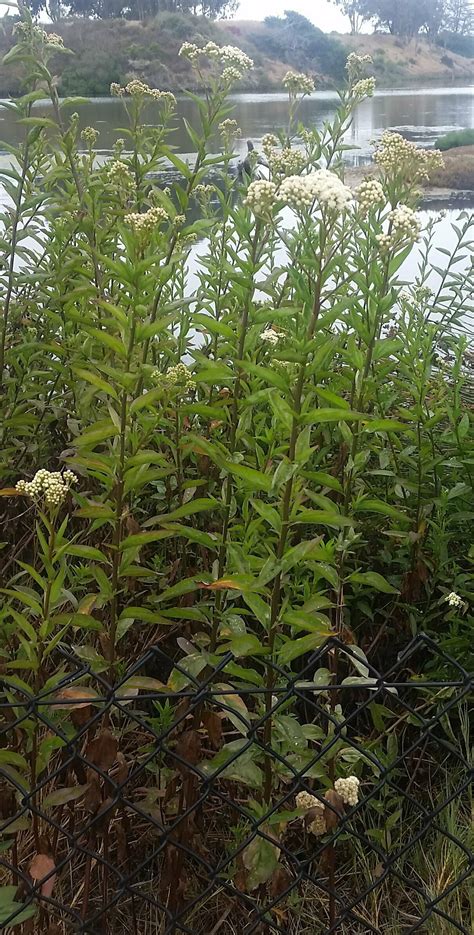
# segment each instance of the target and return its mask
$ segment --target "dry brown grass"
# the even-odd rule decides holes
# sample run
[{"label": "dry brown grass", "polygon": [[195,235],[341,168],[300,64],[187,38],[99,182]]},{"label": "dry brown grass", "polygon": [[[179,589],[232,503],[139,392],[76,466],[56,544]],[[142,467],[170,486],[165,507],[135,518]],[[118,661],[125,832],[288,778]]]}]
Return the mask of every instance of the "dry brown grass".
[{"label": "dry brown grass", "polygon": [[450,188],[454,190],[474,190],[474,145],[470,145],[446,151],[443,155],[445,163],[444,168],[436,172],[431,179],[430,184],[435,187],[446,188]]}]

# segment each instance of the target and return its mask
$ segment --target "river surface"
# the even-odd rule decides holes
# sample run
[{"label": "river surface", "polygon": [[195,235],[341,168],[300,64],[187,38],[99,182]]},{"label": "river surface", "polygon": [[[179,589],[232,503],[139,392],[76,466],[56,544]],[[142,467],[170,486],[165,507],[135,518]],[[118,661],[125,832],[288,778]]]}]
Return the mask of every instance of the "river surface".
[{"label": "river surface", "polygon": [[[346,153],[347,161],[354,165],[363,164],[370,160],[371,141],[379,138],[386,127],[399,132],[408,138],[426,146],[432,146],[439,135],[452,130],[474,126],[474,85],[410,89],[377,90],[373,98],[365,100],[357,107],[353,123],[345,142],[355,148]],[[236,148],[241,153],[245,148],[245,140],[250,137],[257,145],[264,134],[286,125],[288,110],[287,95],[271,93],[234,94],[231,99],[234,106],[233,115],[242,131],[242,139]],[[121,101],[115,98],[98,98],[78,107],[81,126],[93,125],[100,131],[98,148],[105,156],[109,153],[115,140],[124,134],[115,128],[124,127],[124,110]],[[320,127],[333,116],[337,105],[337,95],[330,91],[321,91],[302,101],[299,117],[307,127]],[[187,135],[183,117],[196,126],[196,108],[194,103],[182,96],[178,101],[176,128],[170,139],[178,153],[189,155],[192,148]],[[5,109],[0,109],[0,139],[11,145],[19,141],[24,136],[24,128],[16,126],[15,115]],[[37,112],[43,116],[48,115],[50,104],[39,102]],[[154,111],[149,107],[149,121],[153,120]]]}]

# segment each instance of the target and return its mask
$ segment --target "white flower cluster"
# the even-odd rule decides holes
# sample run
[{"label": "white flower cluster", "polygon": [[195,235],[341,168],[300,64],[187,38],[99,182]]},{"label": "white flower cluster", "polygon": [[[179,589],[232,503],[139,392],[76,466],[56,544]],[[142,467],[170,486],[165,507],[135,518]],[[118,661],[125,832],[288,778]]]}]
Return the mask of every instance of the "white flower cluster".
[{"label": "white flower cluster", "polygon": [[156,88],[152,88],[140,79],[133,79],[123,87],[115,82],[111,84],[110,91],[113,96],[150,97],[155,100],[159,100],[171,104],[176,104],[175,95],[168,91],[162,91]]},{"label": "white flower cluster", "polygon": [[295,96],[299,94],[305,95],[310,94],[315,90],[315,84],[312,78],[302,73],[298,73],[288,70],[283,78],[283,85],[288,91],[291,96]]},{"label": "white flower cluster", "polygon": [[23,22],[19,22],[15,27],[15,33],[20,36],[23,40],[53,46],[59,49],[64,49],[64,41],[62,37],[55,33],[47,33],[41,26]]},{"label": "white flower cluster", "polygon": [[281,335],[277,332],[272,329],[274,328],[266,328],[261,334],[261,340],[271,345],[275,346],[280,341]]},{"label": "white flower cluster", "polygon": [[194,63],[202,56],[212,59],[224,66],[223,76],[224,80],[238,80],[247,71],[253,68],[254,63],[251,58],[238,47],[227,45],[221,47],[213,42],[208,42],[205,46],[200,47],[193,43],[188,42],[184,42],[179,51],[179,55]]},{"label": "white flower cluster", "polygon": [[457,593],[453,591],[448,594],[445,599],[451,607],[459,608],[464,606],[464,602],[461,596],[457,594]]},{"label": "white flower cluster", "polygon": [[269,153],[275,148],[279,146],[279,141],[275,134],[271,133],[268,133],[263,136],[262,141],[262,148],[265,154]]},{"label": "white flower cluster", "polygon": [[72,471],[67,470],[63,473],[59,472],[50,472],[44,469],[40,469],[36,473],[32,481],[28,482],[24,480],[17,481],[16,490],[34,500],[44,499],[45,504],[52,507],[59,506],[66,498],[71,486],[77,483],[78,479]]},{"label": "white flower cluster", "polygon": [[277,187],[274,182],[266,180],[254,180],[248,187],[244,203],[257,215],[264,215],[268,213],[277,199]]},{"label": "white flower cluster", "polygon": [[308,810],[313,807],[321,804],[320,800],[308,792],[306,791],[300,791],[296,796],[296,804],[297,808],[303,808]]},{"label": "white flower cluster", "polygon": [[63,38],[59,35],[55,33],[45,33],[45,41],[48,45],[58,47],[56,48],[64,49],[64,42]]},{"label": "white flower cluster", "polygon": [[346,63],[346,69],[351,82],[356,78],[360,77],[364,71],[366,66],[373,64],[373,58],[368,54],[360,55],[355,52],[351,52],[348,57]]},{"label": "white flower cluster", "polygon": [[376,81],[375,77],[369,77],[358,80],[352,87],[351,90],[353,95],[359,98],[372,97],[375,91],[376,85]]},{"label": "white flower cluster", "polygon": [[218,127],[220,134],[226,139],[236,138],[241,136],[242,132],[238,125],[236,120],[227,118],[227,119],[221,122]]},{"label": "white flower cluster", "polygon": [[400,205],[389,214],[390,232],[378,235],[377,240],[381,251],[385,252],[404,241],[414,243],[418,240],[421,229],[421,224],[416,214],[412,209],[405,205]]},{"label": "white flower cluster", "polygon": [[164,208],[160,206],[154,206],[144,213],[136,212],[125,215],[125,223],[129,225],[138,233],[148,233],[152,232],[154,228],[164,221],[168,219],[168,215]]},{"label": "white flower cluster", "polygon": [[196,388],[196,384],[191,370],[184,364],[180,362],[176,365],[170,368],[164,373],[156,369],[152,374],[152,380],[156,383],[163,389],[167,390],[173,388],[181,388],[185,391],[190,392]]},{"label": "white flower cluster", "polygon": [[133,182],[133,175],[129,167],[122,160],[113,160],[108,165],[106,170],[109,181],[122,185],[131,185]]},{"label": "white flower cluster", "polygon": [[193,191],[194,196],[197,200],[204,201],[208,201],[214,195],[215,191],[215,187],[210,184],[205,184],[201,183],[196,185]]},{"label": "white flower cluster", "polygon": [[415,240],[418,238],[421,228],[420,222],[415,212],[409,207],[405,205],[399,205],[390,213],[389,217],[393,230],[403,238]]},{"label": "white flower cluster", "polygon": [[252,69],[254,64],[252,59],[238,47],[226,45],[218,49],[217,57],[220,62],[225,65],[234,67],[242,72]]},{"label": "white flower cluster", "polygon": [[320,169],[304,176],[290,176],[283,180],[279,188],[278,197],[290,206],[298,210],[310,207],[316,200],[325,210],[342,213],[352,198],[352,191],[332,172],[325,169]]},{"label": "white flower cluster", "polygon": [[272,172],[276,175],[296,175],[300,173],[304,166],[306,161],[304,154],[300,151],[289,147],[286,147],[280,150],[267,148],[266,153]]},{"label": "white flower cluster", "polygon": [[414,143],[403,138],[400,134],[385,130],[375,151],[374,161],[387,172],[402,172],[409,176],[412,181],[426,180],[434,170],[444,167],[444,159],[438,150],[431,151],[420,148]]},{"label": "white flower cluster", "polygon": [[308,826],[308,831],[317,836],[323,835],[327,831],[324,806],[320,800],[306,791],[302,791],[296,795],[296,804],[298,808],[302,808],[308,811],[311,809],[318,809],[313,815],[311,822]]},{"label": "white flower cluster", "polygon": [[374,179],[368,178],[363,180],[356,190],[355,194],[361,211],[366,214],[372,207],[379,206],[383,203],[385,199],[383,187],[381,183]]},{"label": "white flower cluster", "polygon": [[352,807],[358,804],[359,798],[359,790],[360,782],[358,778],[352,775],[346,778],[340,778],[335,781],[334,786],[335,791],[340,795],[344,803]]},{"label": "white flower cluster", "polygon": [[90,146],[94,146],[97,140],[99,135],[99,131],[90,126],[83,129],[81,133],[81,139]]}]

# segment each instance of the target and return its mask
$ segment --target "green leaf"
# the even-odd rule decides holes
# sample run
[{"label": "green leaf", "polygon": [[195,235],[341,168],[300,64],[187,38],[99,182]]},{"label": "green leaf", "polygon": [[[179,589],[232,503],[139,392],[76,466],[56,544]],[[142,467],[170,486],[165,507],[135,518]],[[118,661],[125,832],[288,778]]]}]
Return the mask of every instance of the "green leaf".
[{"label": "green leaf", "polygon": [[[272,843],[267,839],[257,835],[243,851],[241,856],[244,865],[247,871],[246,878],[246,889],[252,891],[269,880],[277,868],[279,852],[277,845]],[[265,830],[264,825],[261,829]]]},{"label": "green leaf", "polygon": [[244,634],[236,634],[231,638],[230,642],[221,647],[221,652],[231,651],[237,658],[255,655],[262,655],[268,652],[255,635],[250,633]]},{"label": "green leaf", "polygon": [[365,432],[374,432],[381,431],[392,432],[397,432],[409,429],[409,425],[406,424],[399,421],[388,419],[375,419],[363,425],[362,430]]},{"label": "green leaf", "polygon": [[88,382],[97,388],[116,399],[117,399],[117,393],[114,387],[95,373],[89,371],[78,367],[73,367],[73,372],[82,379]]},{"label": "green leaf", "polygon": [[90,546],[78,544],[69,544],[66,548],[59,550],[61,554],[71,555],[93,561],[108,562],[107,556],[97,548]]},{"label": "green leaf", "polygon": [[231,473],[243,480],[246,485],[255,490],[262,490],[269,493],[272,488],[272,477],[268,475],[256,470],[237,463],[226,461],[224,467]]},{"label": "green leaf", "polygon": [[362,421],[368,418],[366,415],[352,410],[336,408],[323,408],[312,410],[301,417],[301,422],[314,424],[323,423],[327,423],[343,421]]},{"label": "green leaf", "polygon": [[46,796],[42,803],[42,808],[50,808],[66,804],[70,802],[75,801],[83,796],[89,787],[88,784],[80,786],[67,787],[56,790]]},{"label": "green leaf", "polygon": [[290,662],[304,654],[312,651],[320,647],[328,637],[329,633],[326,630],[325,632],[311,633],[296,640],[290,640],[282,645],[279,651],[278,656],[279,662],[284,665]]},{"label": "green leaf", "polygon": [[155,532],[146,532],[134,534],[127,537],[120,543],[120,550],[123,551],[127,549],[141,547],[160,540],[166,539],[174,534],[168,530],[160,530]]},{"label": "green leaf", "polygon": [[373,512],[387,516],[403,522],[410,522],[409,517],[401,511],[389,504],[377,499],[362,499],[356,502],[353,506],[354,511],[358,512],[362,511]]},{"label": "green leaf", "polygon": [[99,443],[119,434],[119,430],[112,422],[108,422],[107,424],[100,427],[85,432],[74,439],[74,445],[78,447],[92,447]]},{"label": "green leaf", "polygon": [[333,526],[336,528],[341,528],[354,525],[354,520],[349,517],[343,516],[336,511],[332,512],[323,510],[315,510],[307,509],[299,512],[293,521],[296,524],[300,523]]},{"label": "green leaf", "polygon": [[389,594],[397,594],[400,592],[389,583],[381,574],[374,572],[356,572],[349,576],[349,581],[367,585],[381,592]]},{"label": "green leaf", "polygon": [[155,524],[167,523],[185,517],[209,510],[214,509],[219,505],[217,500],[209,498],[196,498],[169,513],[154,517],[146,523],[147,526]]}]

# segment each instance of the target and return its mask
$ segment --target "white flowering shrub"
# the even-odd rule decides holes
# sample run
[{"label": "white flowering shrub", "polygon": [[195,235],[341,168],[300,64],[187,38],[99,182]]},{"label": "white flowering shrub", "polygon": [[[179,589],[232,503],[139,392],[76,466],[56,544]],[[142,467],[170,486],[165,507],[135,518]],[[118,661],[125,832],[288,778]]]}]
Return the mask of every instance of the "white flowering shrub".
[{"label": "white flowering shrub", "polygon": [[[175,98],[136,79],[113,88],[125,127],[105,165],[95,151],[97,133],[60,101],[50,60],[60,47],[25,15],[11,59],[24,72],[25,96],[14,103],[22,139],[2,177],[11,202],[2,214],[0,370],[3,577],[0,637],[2,677],[28,695],[59,690],[71,654],[81,662],[81,688],[90,688],[96,673],[112,684],[152,646],[159,646],[170,665],[130,684],[130,709],[142,688],[168,692],[167,705],[149,702],[149,723],[180,723],[178,742],[149,759],[144,725],[119,737],[115,709],[107,713],[106,740],[120,743],[110,768],[118,786],[122,769],[139,769],[141,801],[167,826],[192,809],[210,776],[238,807],[238,814],[206,793],[200,802],[220,854],[251,819],[266,831],[249,842],[228,875],[258,903],[282,870],[283,840],[294,833],[302,848],[330,850],[335,828],[350,851],[350,829],[397,812],[396,796],[381,797],[377,783],[399,735],[414,723],[394,717],[393,696],[380,698],[369,668],[386,671],[415,631],[425,629],[453,653],[467,654],[472,624],[472,557],[466,544],[472,511],[472,358],[464,331],[473,295],[472,220],[464,211],[450,231],[455,246],[441,263],[435,247],[439,222],[423,220],[418,189],[441,158],[389,133],[375,146],[371,173],[352,188],[347,181],[344,141],[360,99],[373,91],[367,59],[351,55],[337,113],[321,130],[299,124],[300,101],[314,90],[310,76],[287,73],[288,123],[262,140],[270,178],[235,179],[233,145],[238,132],[228,93],[253,62],[235,47],[185,42],[180,51],[199,70],[206,66],[207,94],[192,101],[194,119],[188,123],[190,161],[174,148]],[[83,705],[73,716],[62,707],[17,728],[11,765],[30,785],[63,760],[48,734],[48,718],[62,724],[65,745],[82,718]],[[210,686],[216,669],[219,694],[188,709],[188,696],[201,679]],[[328,668],[315,669],[311,655],[335,634],[343,647],[328,654]],[[30,818],[19,847],[27,862],[43,830]],[[194,751],[191,779],[172,758],[185,743]],[[115,852],[122,818],[117,808],[103,847]],[[51,101],[46,119],[33,104],[47,93]],[[61,855],[69,848],[59,816],[57,836]],[[54,777],[41,783],[44,796],[57,791]],[[294,697],[281,699],[281,682],[295,686]],[[424,660],[418,657],[410,678],[423,677]]]}]

